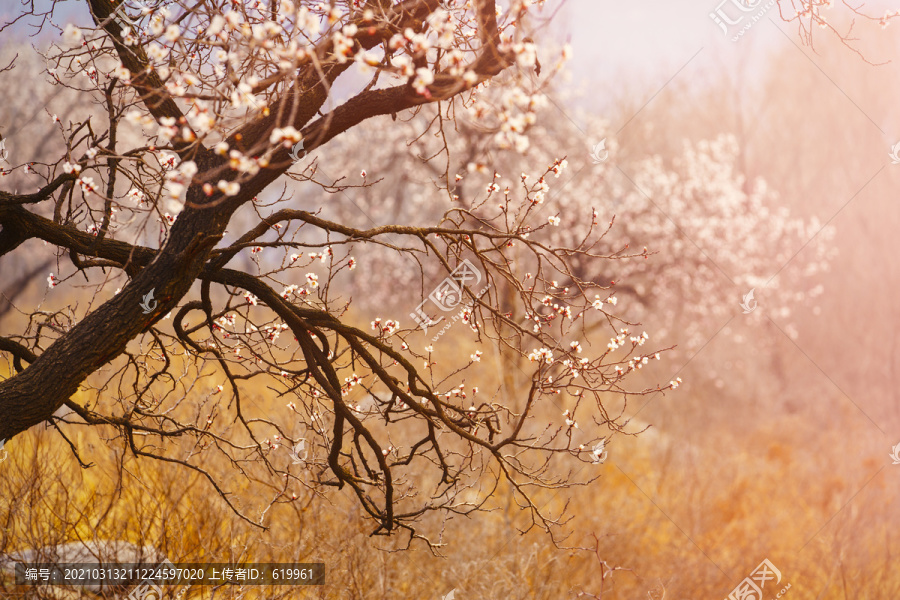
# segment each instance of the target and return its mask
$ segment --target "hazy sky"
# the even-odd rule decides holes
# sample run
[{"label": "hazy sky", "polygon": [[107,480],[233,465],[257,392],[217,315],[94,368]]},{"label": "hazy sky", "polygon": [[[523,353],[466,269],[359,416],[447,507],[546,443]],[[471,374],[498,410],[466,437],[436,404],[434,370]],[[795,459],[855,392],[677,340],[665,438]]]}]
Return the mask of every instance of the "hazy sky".
[{"label": "hazy sky", "polygon": [[[803,45],[795,23],[786,23],[780,16],[776,0],[748,0],[759,4],[754,11],[742,14],[733,3],[739,0],[681,0],[677,2],[649,1],[614,2],[610,0],[566,0],[552,29],[558,37],[567,38],[574,51],[571,63],[572,83],[587,97],[578,104],[602,112],[604,104],[614,100],[616,90],[625,86],[648,100],[670,80],[678,79],[680,83],[709,81],[719,74],[752,73],[770,66],[768,62],[779,52],[804,52],[824,77],[836,77],[835,68],[830,68],[827,57],[830,49],[849,53],[832,34],[816,28],[817,52]],[[900,79],[900,60],[896,45],[893,55],[884,56],[884,39],[897,41],[900,23],[896,20],[885,30],[857,16],[854,31],[860,39],[859,46],[868,60],[886,65],[871,67],[860,60],[859,69],[877,69],[876,76]],[[831,22],[849,25],[852,14],[839,1],[824,13]],[[710,16],[718,7],[734,21],[743,16],[740,23],[730,26],[728,36]],[[889,136],[900,136],[900,115],[880,117],[881,126]],[[864,3],[866,14],[881,15],[888,8],[897,9],[881,0]],[[762,13],[737,41],[730,39],[756,15]],[[855,103],[863,104],[866,98],[853,98],[850,90],[847,95]],[[841,80],[834,80],[835,86],[842,87]]]},{"label": "hazy sky", "polygon": [[[759,4],[751,11],[742,14],[733,3],[739,0],[680,0],[676,2],[654,0],[648,1],[614,2],[610,0],[567,0],[560,16],[560,28],[570,32],[572,45],[576,50],[575,65],[579,71],[615,71],[623,67],[633,70],[644,71],[666,65],[681,65],[702,47],[707,55],[735,56],[739,53],[762,55],[775,44],[798,42],[795,25],[786,23],[780,18],[776,0],[746,0]],[[728,37],[709,15],[719,9],[734,20],[744,17],[739,24],[730,26]],[[836,7],[822,12],[833,21],[845,23],[849,21],[849,11],[837,1]],[[880,0],[862,3],[867,14],[880,15],[887,9],[898,8]],[[729,38],[760,12],[762,17],[737,41],[733,43]],[[896,38],[897,22],[886,30],[886,34]],[[858,18],[857,32],[863,20]]]}]

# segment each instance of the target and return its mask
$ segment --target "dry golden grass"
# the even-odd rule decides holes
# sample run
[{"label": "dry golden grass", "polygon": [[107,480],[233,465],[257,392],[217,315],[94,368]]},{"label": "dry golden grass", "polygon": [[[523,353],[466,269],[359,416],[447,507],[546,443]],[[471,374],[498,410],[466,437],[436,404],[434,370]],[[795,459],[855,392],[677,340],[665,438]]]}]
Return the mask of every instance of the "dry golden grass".
[{"label": "dry golden grass", "polygon": [[[701,439],[687,431],[648,431],[638,436],[615,436],[604,465],[570,465],[574,470],[593,469],[602,477],[586,487],[536,493],[543,510],[556,516],[568,502],[568,537],[555,549],[547,535],[535,529],[521,536],[528,523],[507,486],[500,486],[488,505],[491,511],[472,518],[427,516],[422,529],[445,542],[443,557],[433,557],[421,543],[395,553],[405,540],[369,536],[370,527],[347,490],[318,496],[300,488],[297,500],[277,503],[264,515],[265,531],[236,517],[201,476],[178,467],[122,453],[121,440],[104,441],[109,430],[67,427],[66,433],[92,467],[82,470],[57,431],[40,427],[14,439],[0,473],[0,522],[4,531],[2,553],[81,539],[119,539],[156,546],[173,562],[324,562],[327,583],[319,587],[181,588],[182,598],[295,598],[362,599],[440,598],[454,588],[458,599],[557,599],[586,594],[609,599],[723,597],[765,557],[780,569],[792,599],[891,598],[900,591],[900,574],[890,567],[898,549],[890,526],[897,523],[898,490],[889,459],[865,447],[846,446],[854,431],[828,432],[797,416],[776,416],[736,432],[710,421],[704,427],[716,434]],[[262,471],[245,464],[247,477],[238,476],[224,460],[202,465],[219,476],[239,507],[251,514],[269,498],[260,498]],[[496,385],[499,371],[487,356],[476,373],[485,390]],[[264,390],[254,390],[252,400],[260,410],[277,411],[285,403]],[[23,598],[25,593],[6,583],[0,597]],[[560,406],[546,406],[542,417],[558,418]],[[701,402],[703,398],[680,398],[679,402]]]}]

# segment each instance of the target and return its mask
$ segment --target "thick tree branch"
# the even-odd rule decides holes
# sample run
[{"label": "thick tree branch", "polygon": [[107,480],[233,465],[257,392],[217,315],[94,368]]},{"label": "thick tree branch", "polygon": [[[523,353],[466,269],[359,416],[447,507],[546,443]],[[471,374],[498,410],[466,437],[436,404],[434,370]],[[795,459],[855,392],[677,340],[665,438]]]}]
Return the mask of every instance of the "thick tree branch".
[{"label": "thick tree branch", "polygon": [[61,174],[52,181],[38,191],[31,194],[13,194],[0,190],[0,206],[9,205],[15,205],[32,204],[40,202],[48,198],[61,186],[65,183],[77,179],[77,175],[73,174]]},{"label": "thick tree branch", "polygon": [[[229,198],[220,193],[205,194],[201,183],[194,183],[187,190],[186,207],[170,230],[167,241],[142,270],[130,272],[134,279],[117,295],[100,306],[63,335],[22,372],[0,383],[0,409],[6,418],[0,421],[0,439],[8,439],[51,416],[78,388],[84,379],[123,352],[127,343],[175,307],[204,270],[212,248],[217,244],[236,209],[251,200],[290,167],[287,148],[278,148],[272,166],[241,182],[240,193]],[[88,0],[95,17],[112,37],[122,62],[133,74],[148,110],[157,118],[183,116],[172,98],[159,96],[163,89],[158,78],[146,69],[148,63],[142,49],[126,47],[120,38],[121,27],[110,18],[116,6],[109,0]],[[330,120],[319,120],[323,138],[318,145],[368,118],[397,111],[435,100],[414,96],[406,86],[385,90],[371,90],[346,103]],[[5,244],[14,247],[36,225],[47,235],[58,239],[63,247],[81,246],[80,237],[68,228],[53,226],[19,208],[0,205],[0,219],[4,224]],[[295,99],[296,87],[280,102],[298,106],[293,123],[306,124],[324,104],[331,84],[345,67],[331,66],[326,75]],[[242,147],[264,147],[281,106],[242,130]],[[438,7],[438,0],[409,0],[397,7],[398,26],[408,20],[422,19]],[[221,171],[226,159],[201,150],[191,156],[200,170],[197,179],[204,183]],[[138,249],[112,242],[112,251],[120,257],[103,256],[130,268]],[[159,305],[148,315],[141,308],[142,298],[152,290]],[[493,0],[482,0],[482,26],[496,27],[496,20],[484,17]],[[108,240],[92,240],[109,251]],[[495,41],[496,31],[491,31],[482,39]],[[311,82],[315,72],[309,68],[305,80]],[[5,235],[8,222],[16,234]],[[186,158],[188,146],[177,148]],[[502,64],[493,59],[486,63],[496,67]]]}]

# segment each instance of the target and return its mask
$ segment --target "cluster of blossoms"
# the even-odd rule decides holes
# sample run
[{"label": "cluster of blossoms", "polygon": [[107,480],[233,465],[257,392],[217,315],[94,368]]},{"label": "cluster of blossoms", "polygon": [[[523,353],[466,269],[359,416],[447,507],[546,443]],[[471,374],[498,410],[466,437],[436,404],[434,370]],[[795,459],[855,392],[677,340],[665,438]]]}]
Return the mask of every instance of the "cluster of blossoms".
[{"label": "cluster of blossoms", "polygon": [[289,299],[291,295],[295,293],[299,293],[301,295],[306,295],[310,292],[304,288],[299,287],[301,286],[295,284],[291,284],[283,289],[281,295],[285,299]]},{"label": "cluster of blossoms", "polygon": [[[571,377],[576,378],[580,375],[582,370],[587,369],[590,363],[590,359],[584,357],[577,360],[565,359],[561,362]],[[580,353],[580,345],[578,350]]]},{"label": "cluster of blossoms", "polygon": [[[557,316],[570,319],[572,318],[572,309],[570,305],[561,305],[557,302],[553,302],[554,298],[551,296],[545,296],[542,300],[542,304],[547,307],[552,309],[552,314],[546,316],[546,320],[551,321]],[[568,293],[568,288],[565,288],[564,293]]]},{"label": "cluster of blossoms", "polygon": [[604,302],[606,302],[614,306],[616,305],[618,301],[616,297],[613,295],[608,296],[605,300],[600,299],[600,295],[595,295],[595,299],[592,304],[593,308],[602,311]]},{"label": "cluster of blossoms", "polygon": [[240,185],[238,182],[222,180],[219,180],[216,186],[221,192],[227,196],[234,196],[238,194],[240,190]]},{"label": "cluster of blossoms", "polygon": [[[201,134],[206,134],[214,130],[217,123],[217,119],[208,101],[190,98],[186,101],[191,108],[187,115],[191,128]],[[192,130],[186,128],[189,133],[193,134]]]},{"label": "cluster of blossoms", "polygon": [[550,186],[546,181],[544,177],[540,177],[530,190],[530,198],[533,205],[541,205],[545,201],[546,195],[550,190]]},{"label": "cluster of blossoms", "polygon": [[[648,364],[651,356],[634,356],[635,357],[630,358],[628,364],[628,370],[640,369],[644,366]],[[660,359],[660,354],[656,352],[652,357],[658,360]]]},{"label": "cluster of blossoms", "polygon": [[229,327],[233,328],[235,324],[236,320],[236,316],[233,312],[228,314],[224,315],[215,320],[215,325],[222,329]]},{"label": "cluster of blossoms", "polygon": [[[567,210],[561,214],[560,227],[546,230],[551,244],[562,246],[580,242],[589,226],[583,216],[592,215],[591,225],[597,229],[601,215],[610,215],[611,236],[598,240],[597,253],[644,260],[617,260],[615,279],[628,285],[607,297],[596,295],[593,307],[601,311],[624,293],[629,296],[629,318],[643,322],[661,323],[656,339],[679,346],[679,351],[696,349],[738,308],[735,298],[752,288],[779,289],[779,306],[788,310],[793,303],[807,302],[823,291],[818,286],[786,285],[777,279],[768,280],[773,267],[793,261],[793,250],[814,237],[821,242],[811,247],[809,252],[794,262],[803,261],[802,277],[810,277],[826,269],[834,247],[826,243],[834,233],[814,219],[806,221],[791,217],[786,209],[770,207],[775,196],[760,179],[748,185],[735,167],[738,148],[733,137],[723,136],[713,140],[685,144],[682,154],[667,162],[660,157],[640,159],[629,166],[633,183],[614,178],[615,166],[609,162],[591,165],[584,175],[573,179],[567,189]],[[653,243],[655,250],[629,251],[624,239]],[[563,152],[562,135],[547,138],[550,151]],[[737,288],[722,283],[721,272],[733,273]],[[591,156],[584,151],[581,160],[588,162]],[[679,323],[677,332],[667,324]]]},{"label": "cluster of blossoms", "polygon": [[[622,328],[616,337],[611,338],[611,339],[607,346],[610,351],[614,351],[623,346],[624,346],[626,337],[630,331],[626,328]],[[643,346],[646,340],[649,339],[649,335],[645,331],[639,336],[632,336],[630,340],[634,346]]]},{"label": "cluster of blossoms", "polygon": [[[192,161],[184,161],[175,169],[167,171],[165,175],[165,185],[169,198],[174,201],[178,201],[182,200],[187,188],[191,185],[193,177],[197,174],[198,169],[196,164]],[[181,204],[173,202],[167,205],[168,210],[176,214],[182,210]]]},{"label": "cluster of blossoms", "polygon": [[172,139],[177,137],[179,133],[179,129],[176,123],[176,119],[173,117],[162,117],[159,121],[159,127],[157,131],[157,140],[164,145],[168,144]]},{"label": "cluster of blossoms", "polygon": [[394,333],[399,330],[399,322],[392,319],[388,319],[383,323],[380,317],[371,322],[371,328],[380,334],[392,335]]},{"label": "cluster of blossoms", "polygon": [[[184,98],[192,108],[189,115],[190,125],[162,122],[158,133],[163,143],[180,134],[188,140],[213,130],[218,118],[209,100],[193,97],[202,94],[229,99],[231,108],[268,112],[266,98],[254,91],[264,78],[273,72],[288,73],[315,60],[330,60],[342,65],[352,60],[364,71],[382,67],[384,52],[362,48],[357,38],[363,32],[369,34],[384,24],[382,15],[368,7],[348,12],[325,1],[306,6],[292,0],[279,0],[273,3],[257,1],[210,16],[208,24],[190,27],[180,14],[163,5],[143,13],[133,27],[125,27],[121,34],[127,46],[144,46],[150,69],[157,73],[171,96]],[[460,79],[469,89],[479,83],[479,76],[468,68],[476,56],[465,41],[478,38],[480,26],[474,6],[468,4],[453,8],[442,6],[428,14],[420,31],[407,27],[393,35],[385,44],[392,60],[385,72],[410,81],[417,93],[427,96],[438,71]],[[531,70],[537,63],[537,49],[532,41],[514,39],[515,25],[535,3],[518,0],[510,6],[505,18],[499,5],[497,11],[501,19],[500,51],[514,56],[518,67]],[[505,110],[498,112],[509,142],[524,150],[528,145],[521,133],[534,122],[534,112],[543,96],[530,98],[517,94],[504,99]],[[86,41],[80,29],[70,24],[64,28],[63,40],[73,48],[91,44],[99,50],[100,35]],[[119,61],[112,61],[103,74],[129,86],[134,75]],[[283,127],[273,132],[272,144],[300,141],[295,132]],[[208,45],[210,72],[197,67],[196,43]],[[227,75],[238,71],[251,60],[266,67],[237,80]],[[95,82],[101,81],[95,65],[78,67]],[[327,56],[317,56],[317,46],[328,39]],[[512,107],[524,112],[511,115]]]},{"label": "cluster of blossoms", "polygon": [[77,164],[78,163],[73,164],[67,161],[63,165],[63,169],[66,174],[76,174],[76,175],[80,173],[82,169],[81,165]]},{"label": "cluster of blossoms", "polygon": [[[464,384],[460,384],[459,386],[452,388],[448,391],[444,393],[445,400],[452,397],[465,399],[467,397]],[[475,411],[474,405],[470,410]]]},{"label": "cluster of blossoms", "polygon": [[362,382],[363,378],[355,373],[353,373],[350,377],[346,377],[344,380],[345,384],[342,386],[341,391],[342,396],[347,396],[352,391],[354,387]]},{"label": "cluster of blossoms", "polygon": [[221,156],[227,156],[229,160],[228,164],[231,169],[241,174],[254,175],[258,173],[260,169],[268,164],[266,159],[249,157],[242,152],[236,149],[230,149],[227,143],[223,141],[219,143],[215,146],[214,151]]},{"label": "cluster of blossoms", "polygon": [[279,325],[275,324],[262,327],[260,331],[265,334],[265,337],[268,341],[273,342],[277,340],[280,337],[281,333],[289,328],[288,324],[283,323]]},{"label": "cluster of blossoms", "polygon": [[275,144],[281,144],[285,147],[290,147],[303,139],[301,133],[291,126],[288,126],[283,128],[275,128],[270,135],[270,143]]},{"label": "cluster of blossoms", "polygon": [[540,348],[539,350],[535,350],[528,354],[528,359],[532,362],[537,361],[541,362],[552,363],[553,361],[553,353],[551,349],[545,348]]},{"label": "cluster of blossoms", "polygon": [[[886,10],[882,17],[878,19],[878,23],[881,27],[883,29],[887,28],[891,20],[900,16],[900,10],[892,11]],[[821,16],[817,16],[817,21],[820,27],[824,28],[828,26],[827,21],[823,18]]]},{"label": "cluster of blossoms", "polygon": [[[550,101],[540,88],[527,88],[518,86],[513,88],[505,88],[494,94],[474,94],[471,102],[466,105],[467,117],[483,128],[495,131],[493,141],[501,149],[510,149],[520,154],[527,152],[532,145],[529,130],[536,124],[539,112],[546,110]],[[534,45],[530,43],[506,43],[503,47],[514,52],[520,61],[534,64]],[[564,163],[554,173],[558,177],[561,170],[565,168]],[[568,51],[564,51],[564,56],[569,56]]]},{"label": "cluster of blossoms", "polygon": [[91,193],[95,193],[97,189],[92,177],[81,177],[76,180],[76,184],[80,186],[83,193],[87,195]]},{"label": "cluster of blossoms", "polygon": [[333,257],[333,251],[329,245],[320,253],[313,252],[309,254],[310,258],[314,259],[318,258],[321,263],[325,264],[329,262]]},{"label": "cluster of blossoms", "polygon": [[355,44],[354,38],[358,32],[358,27],[353,24],[345,25],[341,30],[336,31],[332,34],[333,50],[334,56],[339,63],[344,64],[352,57]]},{"label": "cluster of blossoms", "polygon": [[125,114],[125,121],[138,126],[150,128],[156,125],[156,122],[151,115],[142,112],[138,110],[134,109]]},{"label": "cluster of blossoms", "polygon": [[143,206],[145,196],[143,192],[135,188],[131,188],[126,194],[126,198],[132,202],[139,206]]}]

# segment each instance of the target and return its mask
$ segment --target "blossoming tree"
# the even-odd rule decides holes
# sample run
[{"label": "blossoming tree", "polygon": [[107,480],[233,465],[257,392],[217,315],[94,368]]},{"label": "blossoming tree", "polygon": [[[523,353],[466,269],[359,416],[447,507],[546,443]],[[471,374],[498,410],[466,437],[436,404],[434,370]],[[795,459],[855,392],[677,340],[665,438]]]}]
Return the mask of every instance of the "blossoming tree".
[{"label": "blossoming tree", "polygon": [[[40,423],[50,422],[83,460],[66,432],[85,425],[112,432],[125,452],[200,473],[239,516],[262,526],[268,505],[296,500],[298,486],[315,490],[350,487],[379,535],[403,531],[416,538],[415,522],[431,510],[466,514],[482,507],[492,488],[482,478],[510,486],[537,526],[548,529],[560,516],[542,513],[529,490],[570,485],[574,479],[548,467],[556,454],[594,463],[603,452],[603,426],[617,427],[602,405],[604,395],[627,393],[626,378],[657,354],[607,309],[613,301],[605,285],[573,270],[574,260],[603,261],[590,238],[556,245],[541,232],[547,218],[538,215],[553,176],[566,166],[560,159],[507,187],[491,181],[467,206],[450,210],[434,223],[356,226],[327,218],[299,192],[314,184],[339,193],[351,185],[324,177],[315,152],[364,121],[377,119],[390,130],[398,116],[417,110],[446,125],[483,83],[493,80],[514,94],[540,76],[537,48],[527,33],[541,17],[542,3],[516,0],[503,9],[492,0],[373,0],[179,3],[88,0],[85,20],[62,27],[64,44],[47,51],[47,75],[94,107],[88,119],[59,118],[58,133],[65,151],[50,159],[4,165],[4,176],[27,177],[28,193],[0,191],[0,255],[5,261],[33,248],[55,249],[59,267],[47,277],[47,303],[65,293],[73,301],[57,310],[33,307],[19,330],[3,332],[0,347],[11,372],[0,384],[0,439],[9,440]],[[462,319],[475,345],[503,347],[530,360],[532,380],[516,405],[497,402],[465,384],[464,372],[481,359],[481,349],[445,373],[419,330],[433,325],[434,309],[358,327],[342,291],[371,247],[385,248],[418,266],[421,284],[410,309],[425,298],[426,274],[436,268],[446,278],[432,302],[464,306]],[[221,473],[205,468],[210,456],[222,457],[246,478],[275,491],[263,505],[244,509]],[[534,427],[536,407],[562,393],[577,400],[560,424]],[[609,329],[602,351],[583,351],[583,332],[599,323]],[[286,399],[279,414],[259,409],[254,397],[265,391]],[[52,11],[25,14],[53,24]]]},{"label": "blossoming tree", "polygon": [[[427,512],[466,514],[481,509],[497,485],[508,485],[535,525],[549,530],[561,517],[541,510],[532,491],[576,484],[572,470],[555,468],[559,457],[593,464],[605,458],[606,432],[622,427],[622,412],[608,410],[611,400],[675,389],[680,380],[642,388],[632,375],[662,355],[630,321],[654,312],[678,330],[681,345],[697,344],[701,317],[725,315],[733,287],[721,284],[723,271],[740,288],[762,285],[759,271],[790,254],[818,225],[767,213],[770,192],[735,173],[733,144],[726,138],[688,146],[678,157],[619,159],[614,139],[591,155],[588,148],[609,135],[603,124],[591,124],[591,141],[559,119],[547,121],[546,79],[566,50],[557,53],[532,41],[545,14],[542,0],[513,0],[505,7],[492,0],[200,0],[84,0],[85,13],[75,22],[57,25],[56,2],[43,14],[32,5],[16,19],[59,28],[63,41],[42,54],[52,84],[83,101],[70,115],[52,115],[60,153],[0,164],[5,181],[22,183],[0,193],[0,260],[41,265],[50,257],[60,265],[47,275],[45,303],[16,307],[25,318],[0,332],[0,352],[10,369],[0,384],[0,440],[7,441],[41,423],[51,423],[81,461],[83,452],[66,435],[76,427],[92,426],[115,438],[123,451],[201,474],[237,515],[261,526],[271,504],[296,501],[298,490],[350,489],[380,535],[401,531],[432,544],[416,527]],[[470,384],[486,349],[528,368],[524,389],[506,396]],[[272,491],[260,505],[237,503],[226,473],[207,468],[216,455],[253,484]],[[451,322],[474,350],[460,365],[436,337]],[[557,423],[537,423],[537,416],[562,395],[573,405]],[[357,211],[335,212],[317,189],[356,200]],[[799,25],[801,38],[813,44],[805,25],[819,8],[781,18]],[[412,169],[390,168],[394,157],[411,151],[417,156]],[[279,412],[256,401],[263,392],[280,398]],[[361,317],[356,306],[403,311]],[[363,156],[372,163],[355,174],[342,171]],[[498,151],[524,154],[528,166],[506,160]],[[826,256],[806,261],[808,275],[823,267]],[[46,308],[60,297],[71,300],[55,311]],[[0,76],[18,76],[14,60]],[[657,255],[654,239],[669,245]]]}]

